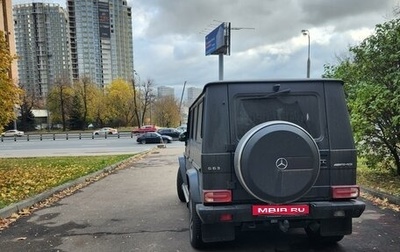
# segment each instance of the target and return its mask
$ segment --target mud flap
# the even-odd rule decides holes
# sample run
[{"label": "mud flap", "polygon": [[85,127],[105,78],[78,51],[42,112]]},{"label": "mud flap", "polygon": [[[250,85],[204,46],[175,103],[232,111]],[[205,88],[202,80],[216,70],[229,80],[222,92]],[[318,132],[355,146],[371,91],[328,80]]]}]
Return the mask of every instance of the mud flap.
[{"label": "mud flap", "polygon": [[320,223],[320,235],[323,236],[333,236],[344,235],[348,235],[352,233],[352,218],[345,218],[343,219],[331,219],[321,220]]},{"label": "mud flap", "polygon": [[227,241],[231,241],[235,239],[235,228],[233,223],[220,223],[216,224],[202,224],[202,240],[205,242],[216,242]]}]

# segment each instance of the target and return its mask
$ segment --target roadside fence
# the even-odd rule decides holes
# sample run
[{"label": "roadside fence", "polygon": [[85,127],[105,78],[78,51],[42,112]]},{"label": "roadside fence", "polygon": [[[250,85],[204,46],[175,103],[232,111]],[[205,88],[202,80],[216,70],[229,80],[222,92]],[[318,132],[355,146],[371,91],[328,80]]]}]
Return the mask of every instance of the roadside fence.
[{"label": "roadside fence", "polygon": [[119,132],[116,134],[106,134],[96,135],[92,133],[87,132],[79,133],[75,133],[67,132],[65,133],[52,133],[26,134],[22,136],[17,136],[9,137],[1,136],[0,139],[1,142],[10,141],[32,141],[55,140],[59,140],[82,139],[106,139],[111,138],[109,139],[122,138],[132,138],[136,135],[131,132]]}]

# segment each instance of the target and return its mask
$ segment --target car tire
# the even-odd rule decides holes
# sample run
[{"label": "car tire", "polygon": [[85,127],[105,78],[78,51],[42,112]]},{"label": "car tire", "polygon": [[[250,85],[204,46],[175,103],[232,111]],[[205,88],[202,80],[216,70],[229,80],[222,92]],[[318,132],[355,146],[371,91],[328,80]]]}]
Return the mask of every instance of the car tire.
[{"label": "car tire", "polygon": [[314,184],[319,174],[320,166],[320,157],[318,147],[311,135],[301,127],[295,124],[285,121],[270,121],[258,125],[249,130],[240,140],[235,151],[234,162],[235,172],[238,179],[243,188],[252,196],[262,201],[273,204],[289,203],[297,200],[309,191]]},{"label": "car tire", "polygon": [[200,249],[204,248],[205,245],[202,239],[201,221],[195,210],[196,206],[196,204],[190,198],[189,205],[189,228],[190,242],[192,247],[196,249]]},{"label": "car tire", "polygon": [[183,189],[182,188],[183,180],[182,175],[180,171],[180,169],[178,169],[177,176],[176,187],[177,185],[177,193],[178,197],[181,202],[185,202],[186,201]]},{"label": "car tire", "polygon": [[141,144],[146,144],[146,140],[142,139],[144,140],[141,140]]}]

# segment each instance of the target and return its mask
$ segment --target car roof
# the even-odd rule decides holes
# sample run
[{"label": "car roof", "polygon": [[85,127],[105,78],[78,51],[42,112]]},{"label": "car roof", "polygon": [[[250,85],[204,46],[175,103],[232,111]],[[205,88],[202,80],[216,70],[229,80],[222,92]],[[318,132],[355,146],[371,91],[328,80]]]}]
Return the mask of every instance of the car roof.
[{"label": "car roof", "polygon": [[274,83],[278,84],[283,83],[306,83],[310,82],[315,83],[315,82],[332,83],[336,83],[341,82],[343,86],[343,81],[339,79],[329,78],[283,78],[281,79],[272,79],[250,80],[226,80],[210,82],[204,85],[203,89],[201,93],[192,104],[196,104],[197,100],[199,100],[203,95],[206,91],[209,88],[214,86],[223,85],[227,85],[232,84],[230,85],[244,84],[271,83],[269,84]]}]

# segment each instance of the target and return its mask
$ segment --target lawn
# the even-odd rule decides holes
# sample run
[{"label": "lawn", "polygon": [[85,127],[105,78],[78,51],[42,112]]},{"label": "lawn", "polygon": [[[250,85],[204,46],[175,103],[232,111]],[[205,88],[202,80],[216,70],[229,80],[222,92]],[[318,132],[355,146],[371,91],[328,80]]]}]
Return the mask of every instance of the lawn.
[{"label": "lawn", "polygon": [[117,155],[113,156],[93,156],[71,157],[55,157],[21,158],[0,158],[0,209],[8,205],[25,199],[67,182],[89,174],[102,169],[108,166],[125,160],[133,155]]},{"label": "lawn", "polygon": [[357,182],[360,186],[364,186],[373,189],[377,190],[382,191],[395,196],[400,197],[400,176],[396,176],[391,172],[386,170],[372,169],[369,168],[361,162],[359,162],[357,172]]}]

